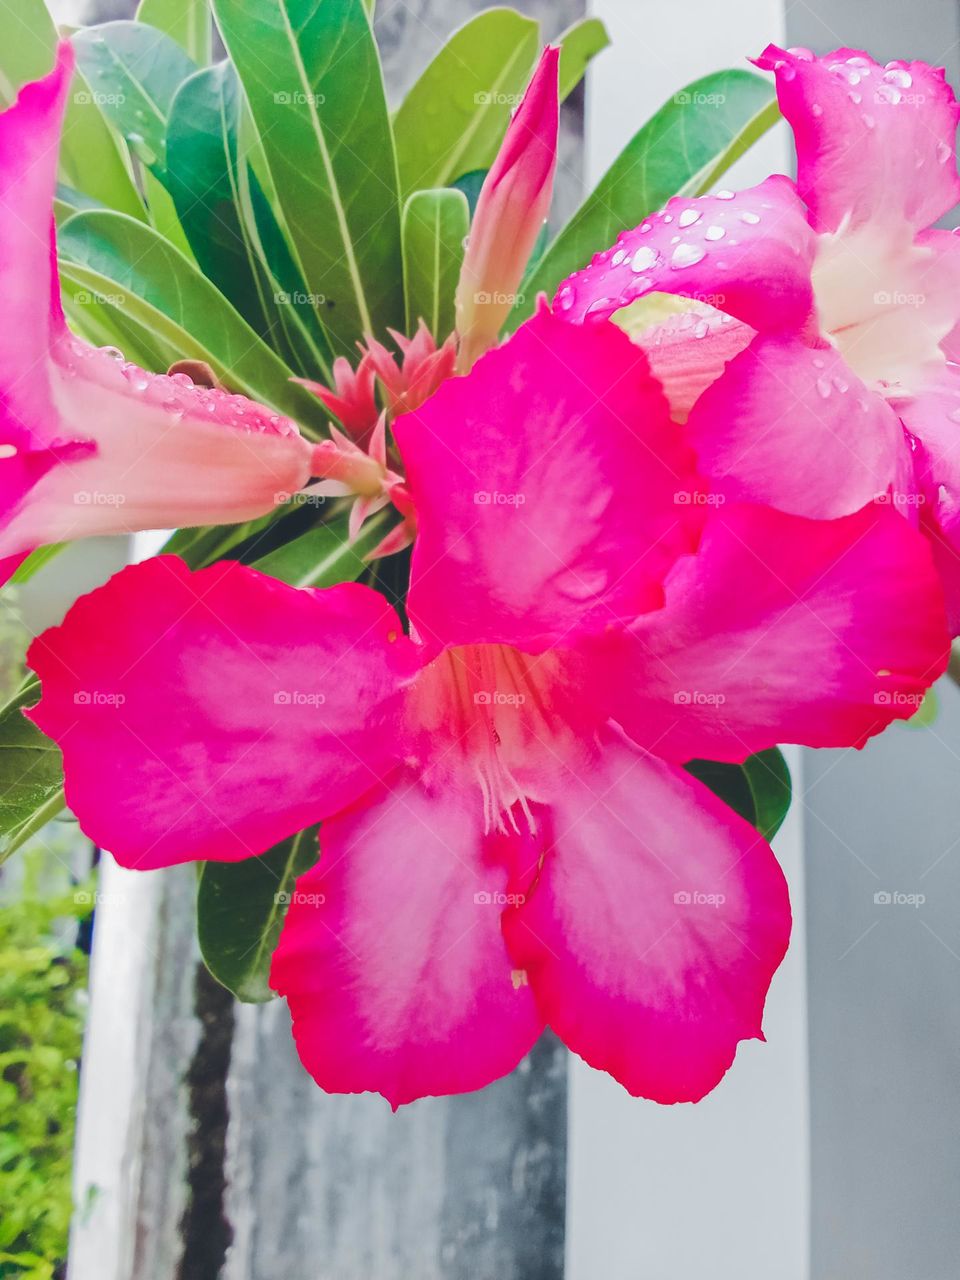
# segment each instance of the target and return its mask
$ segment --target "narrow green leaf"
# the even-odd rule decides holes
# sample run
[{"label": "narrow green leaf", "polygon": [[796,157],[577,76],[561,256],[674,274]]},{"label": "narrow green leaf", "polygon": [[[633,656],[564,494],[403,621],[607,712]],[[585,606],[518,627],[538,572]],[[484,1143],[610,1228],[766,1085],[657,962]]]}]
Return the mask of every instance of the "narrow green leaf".
[{"label": "narrow green leaf", "polygon": [[163,371],[173,363],[172,348],[159,339],[152,322],[152,311],[134,317],[128,305],[126,294],[118,291],[115,282],[60,258],[58,265],[64,308],[74,332],[96,346],[112,346],[122,350],[126,358],[148,370]]},{"label": "narrow green leaf", "polygon": [[562,34],[557,42],[561,49],[559,72],[560,100],[565,100],[582,79],[590,62],[610,44],[610,37],[602,21],[596,18],[585,18],[574,24]]},{"label": "narrow green leaf", "polygon": [[470,223],[470,213],[467,197],[460,191],[447,188],[413,193],[404,206],[402,227],[404,270],[406,294],[406,332],[411,335],[422,317],[437,342],[442,342],[453,330],[455,323],[454,299]]},{"label": "narrow green leaf", "polygon": [[[67,110],[60,154],[61,175],[70,184],[103,204],[142,218],[144,214],[142,203],[134,186],[118,141],[107,125],[94,94],[79,72],[75,77]],[[8,106],[24,84],[46,75],[53,67],[58,32],[43,0],[18,0],[4,9],[4,38],[0,45],[0,104]]]},{"label": "narrow green leaf", "polygon": [[452,35],[407,94],[394,121],[401,190],[406,195],[416,190],[448,186],[464,173],[491,166],[511,116],[532,72],[539,46],[539,27],[536,21],[507,8],[493,8],[476,15]]},{"label": "narrow green leaf", "polygon": [[175,40],[151,26],[133,21],[117,21],[80,29],[73,37],[79,67],[89,82],[97,86],[98,102],[105,114],[143,164],[162,180],[164,174],[167,122],[173,97],[180,84],[196,70],[196,65]]},{"label": "narrow green leaf", "polygon": [[771,840],[782,824],[790,807],[792,791],[789,769],[781,752],[775,748],[754,754],[740,765],[702,760],[691,761],[685,767],[733,809],[753,825],[767,840]]},{"label": "narrow green leaf", "polygon": [[210,62],[212,50],[212,22],[207,0],[141,0],[136,16],[138,22],[150,25],[174,39],[197,64],[204,65]]},{"label": "narrow green leaf", "polygon": [[391,513],[387,509],[367,521],[356,541],[349,543],[346,515],[316,527],[275,551],[253,562],[253,568],[296,587],[325,587],[357,579],[367,566],[365,558],[384,537],[391,523]]},{"label": "narrow green leaf", "polygon": [[144,169],[142,175],[149,221],[155,230],[189,259],[196,260],[179,218],[175,205],[167,189],[151,171]]},{"label": "narrow green leaf", "polygon": [[213,0],[220,30],[239,74],[275,188],[281,220],[303,278],[334,349],[353,354],[357,338],[403,324],[399,199],[394,148],[378,54],[364,0]]},{"label": "narrow green leaf", "polygon": [[197,905],[198,937],[203,958],[213,977],[245,1003],[261,1003],[274,998],[268,984],[271,958],[277,944],[284,918],[298,878],[318,860],[318,827],[314,826],[284,841],[262,855],[234,863],[205,863],[199,878]]},{"label": "narrow green leaf", "polygon": [[15,586],[27,582],[41,569],[64,549],[67,543],[56,543],[37,548],[22,562],[10,578],[10,585]]},{"label": "narrow green leaf", "polygon": [[[183,358],[204,359],[227,387],[270,405],[322,435],[326,426],[326,414],[318,400],[304,388],[290,381],[291,371],[257,335],[209,280],[183,255],[148,226],[113,212],[82,212],[67,221],[60,231],[59,246],[63,259],[92,273],[91,287],[111,298],[124,314],[151,333],[167,352],[167,365]],[[82,280],[84,275],[74,270],[75,278]]]},{"label": "narrow green leaf", "polygon": [[[225,62],[198,72],[183,83],[175,96],[170,116],[167,149],[167,182],[190,244],[205,275],[211,279],[257,332],[301,375],[317,376],[329,368],[329,351],[310,307],[302,307],[299,295],[305,290],[301,280],[291,281],[292,260],[270,209],[238,148],[243,97],[232,65]],[[286,275],[279,281],[268,258]]]},{"label": "narrow green leaf", "polygon": [[31,675],[24,682],[20,690],[0,711],[0,862],[4,861],[47,821],[63,809],[62,780],[62,758],[58,748],[23,716],[22,709],[35,704],[39,698],[39,680]]},{"label": "narrow green leaf", "polygon": [[675,193],[697,194],[706,190],[735,159],[778,119],[771,84],[755,74],[731,69],[702,78],[676,94],[636,134],[577,213],[555,239],[523,285],[523,297],[509,318],[512,329],[531,314],[541,290],[551,296],[563,278],[586,265],[594,254],[609,246],[621,231],[634,227]]}]

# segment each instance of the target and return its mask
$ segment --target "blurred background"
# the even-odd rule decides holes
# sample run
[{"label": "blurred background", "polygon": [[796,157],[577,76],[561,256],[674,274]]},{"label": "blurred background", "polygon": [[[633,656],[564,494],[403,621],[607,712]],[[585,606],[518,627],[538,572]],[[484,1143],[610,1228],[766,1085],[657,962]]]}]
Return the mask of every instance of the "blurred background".
[{"label": "blurred background", "polygon": [[[69,821],[54,824],[0,874],[0,1053],[12,1055],[0,1082],[0,1277],[62,1277],[72,1200],[69,1277],[83,1280],[702,1280],[958,1280],[960,1253],[960,692],[943,681],[935,723],[923,729],[895,727],[863,752],[792,753],[796,806],[776,845],[791,884],[797,924],[792,949],[773,986],[766,1023],[768,1044],[747,1043],[717,1092],[696,1107],[661,1108],[636,1100],[546,1039],[512,1077],[471,1098],[422,1101],[394,1116],[380,1099],[324,1097],[298,1067],[281,1006],[236,1006],[200,966],[194,939],[192,868],[139,876],[93,856]],[[945,67],[955,88],[960,80],[960,7],[952,0],[739,0],[736,6],[689,0],[681,8],[649,0],[514,0],[553,36],[586,11],[605,19],[613,40],[565,108],[558,210],[563,214],[595,183],[642,121],[693,78],[724,66],[740,66],[767,43],[867,49],[876,59],[921,58]],[[71,548],[12,596],[0,596],[0,643],[10,652],[61,616],[72,600],[152,544],[95,540]],[[445,37],[482,4],[464,0],[378,0],[377,27],[395,100]],[[745,185],[792,166],[790,137],[782,124],[741,160],[724,185]],[[50,7],[65,24],[133,15],[126,0],[56,0]],[[75,1166],[70,1172],[78,1076],[81,1102]],[[16,0],[4,0],[2,21],[16,21]],[[898,906],[897,893],[923,902]]]}]

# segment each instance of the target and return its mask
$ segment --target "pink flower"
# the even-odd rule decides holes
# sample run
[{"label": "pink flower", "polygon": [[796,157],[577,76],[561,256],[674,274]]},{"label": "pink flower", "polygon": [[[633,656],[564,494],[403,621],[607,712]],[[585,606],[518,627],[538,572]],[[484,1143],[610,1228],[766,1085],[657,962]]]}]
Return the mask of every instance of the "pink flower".
[{"label": "pink flower", "polygon": [[[726,497],[771,503],[789,512],[821,517],[847,514],[877,495],[893,502],[932,533],[948,590],[954,631],[960,629],[960,371],[960,243],[950,232],[927,228],[960,199],[955,147],[959,108],[942,72],[919,62],[879,65],[862,52],[841,49],[822,57],[770,46],[756,64],[775,71],[780,105],[794,129],[799,163],[797,184],[777,175],[749,190],[673,201],[560,286],[558,308],[570,320],[599,319],[651,291],[676,293],[700,302],[683,333],[677,320],[644,336],[655,370],[676,393],[702,468]],[[721,326],[717,310],[734,319]]]},{"label": "pink flower", "polygon": [[514,302],[535,243],[549,212],[556,164],[559,121],[559,48],[546,47],[524,97],[514,115],[496,159],[482,186],[457,289],[457,329],[460,339],[458,370],[466,373],[481,354],[495,344]]},{"label": "pink flower", "polygon": [[0,273],[5,311],[0,350],[0,577],[9,573],[24,554],[37,545],[94,534],[183,525],[243,521],[271,510],[281,495],[300,489],[310,478],[312,448],[290,420],[243,397],[195,386],[186,375],[152,375],[125,361],[119,351],[95,348],[73,336],[65,325],[57,276],[52,212],[60,131],[73,65],[72,49],[65,43],[60,46],[56,67],[45,79],[25,87],[14,105],[0,115]]},{"label": "pink flower", "polygon": [[922,690],[944,667],[948,648],[939,589],[925,540],[889,508],[873,505],[840,521],[818,522],[753,506],[714,503],[690,470],[690,457],[642,353],[611,323],[577,329],[542,308],[516,335],[395,425],[418,526],[407,605],[411,635],[382,596],[361,585],[298,591],[234,563],[192,572],[171,556],[132,566],[74,606],[63,625],[37,639],[28,657],[44,688],[32,718],[64,751],[67,797],[85,832],[129,867],[152,868],[192,859],[242,860],[321,819],[321,862],[298,881],[273,964],[272,985],[289,1000],[300,1058],[325,1090],[380,1092],[394,1104],[481,1087],[514,1067],[546,1026],[635,1094],[666,1101],[699,1099],[723,1077],[742,1039],[759,1037],[766,989],[787,945],[790,922],[785,880],[765,840],[681,767],[694,755],[734,761],[778,741],[855,745],[914,707]]}]

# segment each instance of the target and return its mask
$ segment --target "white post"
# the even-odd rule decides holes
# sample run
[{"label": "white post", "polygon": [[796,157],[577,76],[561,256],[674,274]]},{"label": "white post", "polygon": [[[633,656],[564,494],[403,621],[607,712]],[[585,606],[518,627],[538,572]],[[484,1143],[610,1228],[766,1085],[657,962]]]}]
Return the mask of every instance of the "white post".
[{"label": "white post", "polygon": [[[764,1024],[768,1042],[742,1044],[733,1069],[712,1096],[696,1106],[661,1107],[632,1099],[608,1077],[575,1062],[570,1072],[567,1249],[567,1280],[641,1280],[701,1276],[722,1280],[776,1275],[779,1280],[807,1280],[809,1273],[809,1148],[804,891],[802,861],[802,784],[800,752],[788,753],[797,801],[775,845],[790,884],[795,924],[790,952],[773,983]],[[587,182],[595,183],[642,121],[685,84],[713,70],[741,65],[766,42],[782,39],[783,13],[780,0],[742,0],[738,5],[718,7],[715,0],[692,0],[681,9],[651,0],[593,0],[592,11],[607,23],[613,43],[587,81]],[[787,130],[780,124],[722,180],[731,187],[750,185],[772,171],[791,172]]]}]

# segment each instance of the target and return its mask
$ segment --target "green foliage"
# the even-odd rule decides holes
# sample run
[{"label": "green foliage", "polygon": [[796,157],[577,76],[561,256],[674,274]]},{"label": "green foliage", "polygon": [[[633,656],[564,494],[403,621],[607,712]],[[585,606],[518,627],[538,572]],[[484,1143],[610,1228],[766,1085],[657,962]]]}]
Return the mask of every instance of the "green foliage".
[{"label": "green foliage", "polygon": [[792,784],[788,766],[781,752],[775,748],[752,755],[740,765],[701,760],[692,761],[685,767],[770,841],[780,828],[789,810],[792,794]]},{"label": "green foliage", "polygon": [[6,1280],[51,1280],[65,1256],[71,1210],[71,1163],[78,1084],[77,1069],[82,1043],[87,957],[74,946],[77,919],[89,911],[90,894],[82,892],[51,896],[41,887],[41,861],[29,856],[24,860],[25,884],[16,900],[0,903],[0,1277]]}]

